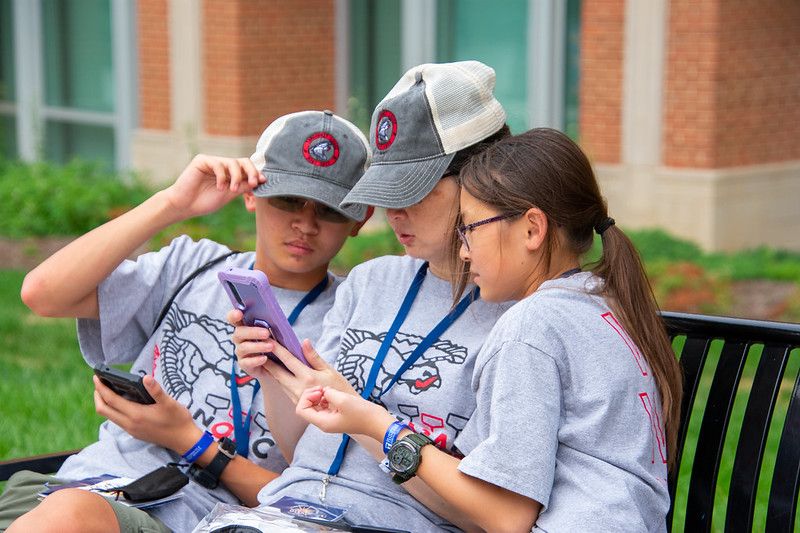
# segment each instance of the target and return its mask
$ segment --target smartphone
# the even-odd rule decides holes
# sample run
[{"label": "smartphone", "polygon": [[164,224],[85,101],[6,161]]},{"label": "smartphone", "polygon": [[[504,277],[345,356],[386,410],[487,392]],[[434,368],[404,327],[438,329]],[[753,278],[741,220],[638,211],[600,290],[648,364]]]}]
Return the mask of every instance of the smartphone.
[{"label": "smartphone", "polygon": [[110,388],[119,395],[131,401],[143,404],[153,404],[155,401],[144,387],[142,376],[138,376],[129,372],[118,369],[105,364],[100,363],[94,367],[94,371],[104,385]]},{"label": "smartphone", "polygon": [[[272,337],[303,363],[310,366],[303,355],[301,345],[272,292],[266,275],[260,271],[231,267],[218,273],[218,277],[230,299],[232,305],[243,313],[243,320],[246,325],[265,327],[269,329]],[[280,363],[279,359],[273,354],[269,352],[268,357]]]}]

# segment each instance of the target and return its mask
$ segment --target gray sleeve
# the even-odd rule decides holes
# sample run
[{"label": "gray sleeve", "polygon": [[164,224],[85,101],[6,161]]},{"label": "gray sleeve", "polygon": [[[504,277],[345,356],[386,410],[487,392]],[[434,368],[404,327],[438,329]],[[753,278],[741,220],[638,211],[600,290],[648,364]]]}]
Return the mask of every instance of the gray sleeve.
[{"label": "gray sleeve", "polygon": [[100,319],[78,319],[77,324],[79,344],[85,360],[90,366],[100,362],[115,363],[126,363],[135,360],[152,334],[158,314],[184,279],[199,266],[227,251],[227,248],[205,240],[196,243],[184,235],[176,239],[168,246],[158,251],[141,255],[135,261],[127,260],[118,266],[111,275],[97,287]]},{"label": "gray sleeve", "polygon": [[520,342],[504,342],[480,369],[476,369],[477,408],[455,444],[465,456],[458,467],[464,473],[530,498],[547,507],[553,484],[561,406],[561,398],[558,368],[552,358],[528,345]]}]

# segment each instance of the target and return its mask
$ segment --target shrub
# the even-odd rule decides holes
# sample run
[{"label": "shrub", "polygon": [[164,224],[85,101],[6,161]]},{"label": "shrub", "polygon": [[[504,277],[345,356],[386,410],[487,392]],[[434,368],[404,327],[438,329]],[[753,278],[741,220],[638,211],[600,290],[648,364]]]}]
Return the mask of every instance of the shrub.
[{"label": "shrub", "polygon": [[63,166],[48,162],[25,163],[18,161],[0,160],[0,219],[3,223],[0,227],[0,235],[17,239],[33,236],[78,235],[88,231],[141,202],[149,196],[148,189],[133,176],[123,181],[115,174],[110,172],[101,164],[76,159]]}]

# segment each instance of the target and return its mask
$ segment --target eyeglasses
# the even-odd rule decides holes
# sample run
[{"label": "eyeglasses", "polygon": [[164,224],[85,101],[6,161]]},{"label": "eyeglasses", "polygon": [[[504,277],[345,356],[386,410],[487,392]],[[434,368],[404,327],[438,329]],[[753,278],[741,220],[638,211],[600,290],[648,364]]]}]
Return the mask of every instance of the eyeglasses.
[{"label": "eyeglasses", "polygon": [[343,214],[324,204],[303,198],[291,196],[275,196],[267,198],[268,204],[283,211],[295,213],[303,210],[310,201],[313,206],[315,214],[317,218],[323,221],[335,223],[344,223],[352,221]]},{"label": "eyeglasses", "polygon": [[516,215],[508,214],[503,214],[473,223],[456,227],[460,238],[468,250],[471,250],[467,239],[467,233],[473,231],[477,227],[501,220],[511,217]]}]

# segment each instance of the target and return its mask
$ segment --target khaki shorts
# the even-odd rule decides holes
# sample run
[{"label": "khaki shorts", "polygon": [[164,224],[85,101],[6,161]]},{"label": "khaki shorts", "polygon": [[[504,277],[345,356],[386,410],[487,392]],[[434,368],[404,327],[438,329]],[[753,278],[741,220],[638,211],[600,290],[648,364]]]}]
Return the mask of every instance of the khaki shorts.
[{"label": "khaki shorts", "polygon": [[[15,519],[36,507],[39,503],[38,494],[44,489],[47,482],[51,487],[65,482],[48,475],[27,471],[22,471],[13,475],[8,481],[0,497],[0,532],[4,532]],[[144,511],[109,499],[108,501],[116,516],[122,533],[171,533],[170,529],[165,526],[162,522]]]}]

